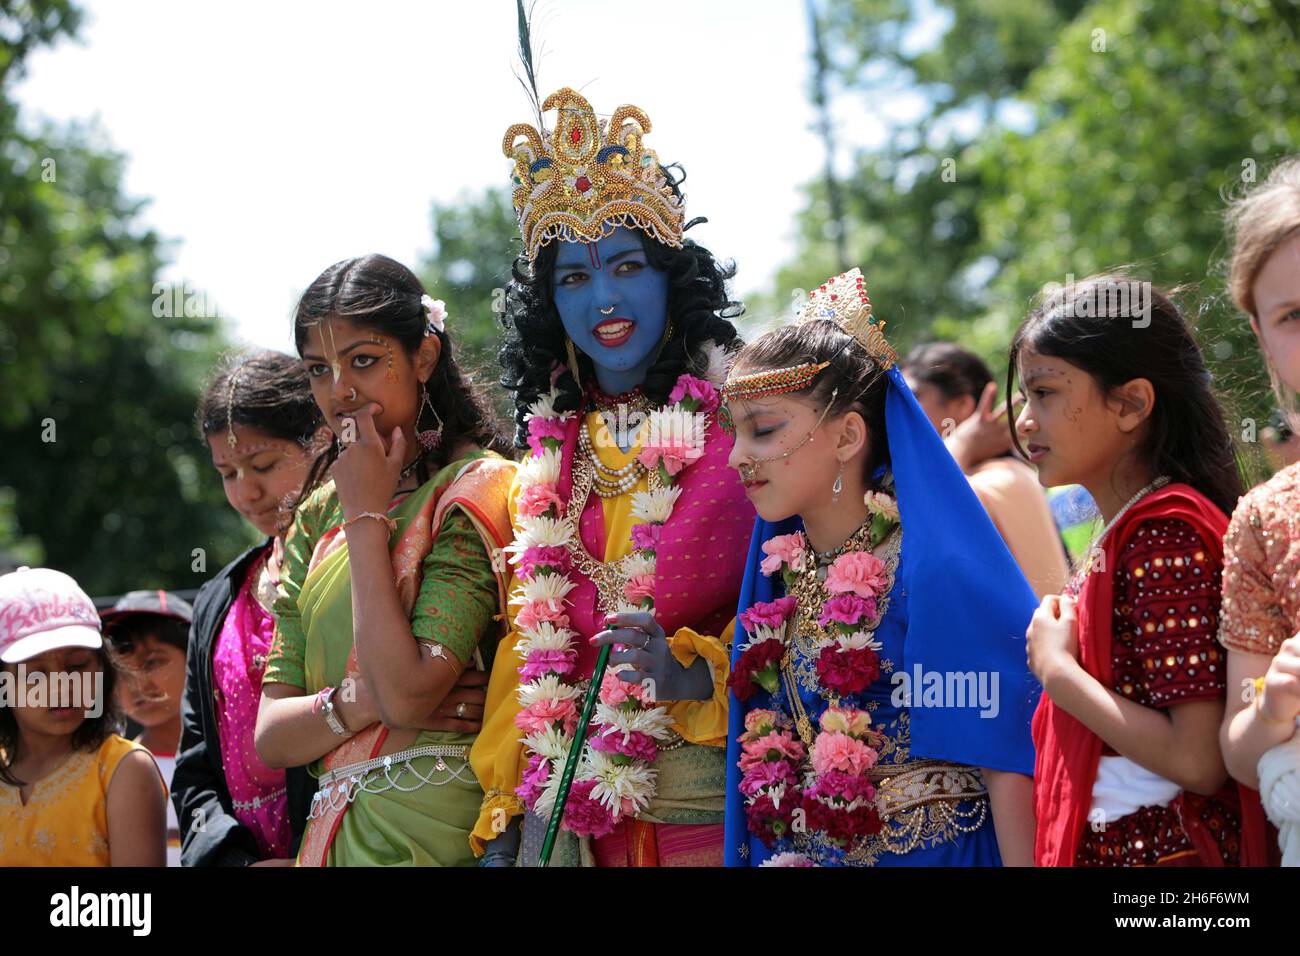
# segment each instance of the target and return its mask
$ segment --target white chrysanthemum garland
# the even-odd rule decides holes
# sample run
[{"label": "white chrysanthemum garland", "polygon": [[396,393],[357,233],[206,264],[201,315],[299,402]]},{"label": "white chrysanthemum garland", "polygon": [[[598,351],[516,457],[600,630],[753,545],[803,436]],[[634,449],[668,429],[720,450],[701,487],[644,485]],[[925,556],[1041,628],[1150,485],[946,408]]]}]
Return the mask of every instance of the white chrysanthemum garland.
[{"label": "white chrysanthemum garland", "polygon": [[[514,624],[521,637],[514,648],[521,659],[519,699],[523,707],[516,716],[528,762],[516,793],[530,811],[547,818],[557,798],[562,769],[576,729],[585,683],[573,680],[578,658],[574,631],[566,611],[567,595],[576,587],[571,549],[581,547],[578,528],[567,515],[568,502],[559,494],[563,441],[571,413],[555,411],[555,390],[533,402],[525,419],[533,454],[520,466],[516,539],[507,549],[522,584],[511,596],[511,605],[520,605]],[[564,827],[579,836],[599,837],[610,832],[622,816],[634,816],[646,809],[654,795],[658,743],[669,735],[673,720],[664,708],[655,703],[651,689],[621,680],[615,672],[627,665],[605,672],[587,747],[577,770],[565,810]],[[658,473],[662,488],[633,495],[633,516],[642,523],[633,527],[634,550],[621,562],[626,578],[618,611],[653,610],[657,541],[682,492],[675,484],[683,470],[703,455],[708,415],[717,409],[719,396],[714,383],[683,374],[670,394],[668,404],[649,413],[647,436],[638,457],[647,468]],[[708,350],[710,378],[725,379],[728,355],[713,345]]]}]

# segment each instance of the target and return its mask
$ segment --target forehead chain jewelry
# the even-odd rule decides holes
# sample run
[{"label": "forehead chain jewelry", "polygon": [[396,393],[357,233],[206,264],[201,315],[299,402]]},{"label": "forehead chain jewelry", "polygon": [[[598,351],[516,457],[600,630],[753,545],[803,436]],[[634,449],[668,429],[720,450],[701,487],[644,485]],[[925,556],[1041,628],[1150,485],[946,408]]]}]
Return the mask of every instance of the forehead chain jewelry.
[{"label": "forehead chain jewelry", "polygon": [[832,392],[830,397],[817,422],[805,438],[792,448],[779,455],[767,457],[759,457],[749,456],[747,460],[739,465],[738,469],[743,481],[752,481],[756,476],[758,465],[768,462],[781,460],[789,457],[810,442],[814,441],[816,432],[821,426],[838,396],[838,386]]}]

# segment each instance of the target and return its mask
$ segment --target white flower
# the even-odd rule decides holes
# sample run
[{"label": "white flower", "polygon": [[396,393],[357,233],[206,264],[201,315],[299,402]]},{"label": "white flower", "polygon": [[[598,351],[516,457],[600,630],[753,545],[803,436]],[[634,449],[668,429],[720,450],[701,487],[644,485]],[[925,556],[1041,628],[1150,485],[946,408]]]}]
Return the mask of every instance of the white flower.
[{"label": "white flower", "polygon": [[521,658],[525,658],[532,652],[542,650],[569,650],[572,646],[572,639],[577,633],[567,628],[556,627],[554,623],[549,621],[540,621],[536,626],[522,631],[523,639],[517,642],[514,648]]},{"label": "white flower", "polygon": [[548,820],[558,796],[558,792],[563,774],[556,768],[563,765],[558,763],[553,768],[545,786],[539,795],[534,806],[534,813],[544,820]]},{"label": "white flower", "polygon": [[768,640],[776,640],[784,645],[787,628],[785,624],[775,629],[763,624],[756,624],[748,641],[741,646],[740,651],[744,651]]},{"label": "white flower", "polygon": [[524,708],[541,701],[556,702],[575,699],[580,695],[579,688],[566,682],[554,674],[548,674],[535,680],[521,685],[518,692],[518,700]]},{"label": "white flower", "polygon": [[655,574],[656,564],[656,559],[644,553],[638,551],[632,553],[625,558],[623,564],[624,569],[629,577],[642,574],[651,575]]},{"label": "white flower", "polygon": [[796,852],[785,852],[771,856],[761,864],[761,867],[801,867],[816,866],[806,855]]},{"label": "white flower", "polygon": [[428,327],[441,332],[445,331],[445,321],[447,314],[444,300],[433,300],[428,294],[421,296],[421,302],[427,318]]},{"label": "white flower", "polygon": [[520,521],[520,529],[514,541],[503,550],[517,556],[511,560],[517,562],[521,554],[531,547],[564,546],[573,538],[573,526],[567,518],[556,519],[543,515],[534,517],[525,518]]},{"label": "white flower", "polygon": [[603,805],[617,819],[627,808],[634,815],[645,809],[653,796],[656,772],[639,760],[626,764],[616,764],[610,755],[597,751],[589,751],[590,776],[598,782],[590,794]]},{"label": "white flower", "polygon": [[537,400],[530,404],[528,408],[528,417],[540,417],[546,419],[557,418],[564,420],[571,416],[573,412],[557,413],[554,406],[560,396],[558,390],[552,389],[547,393],[539,396]]},{"label": "white flower", "polygon": [[838,645],[841,652],[866,648],[876,651],[883,650],[883,645],[866,632],[858,631],[848,635],[838,635],[833,638],[833,642]]},{"label": "white flower", "polygon": [[564,575],[544,574],[525,582],[510,595],[510,603],[520,605],[536,602],[545,603],[554,610],[559,610],[560,604],[577,585]]},{"label": "white flower", "polygon": [[864,496],[864,503],[872,514],[879,514],[893,521],[900,521],[900,516],[897,502],[895,498],[885,493],[868,491]]},{"label": "white flower", "polygon": [[557,485],[560,477],[562,465],[561,453],[560,449],[545,449],[542,454],[529,456],[519,465],[517,473],[519,483],[522,489],[541,484]]},{"label": "white flower", "polygon": [[694,449],[703,449],[705,442],[704,415],[675,406],[671,408],[655,409],[649,413],[649,426],[646,447],[655,448],[682,447]]},{"label": "white flower", "polygon": [[681,486],[672,486],[654,491],[642,492],[635,492],[633,496],[633,518],[657,524],[663,524],[668,521],[682,491]]},{"label": "white flower", "polygon": [[622,733],[625,743],[630,732],[638,732],[656,739],[663,739],[667,737],[673,722],[672,716],[662,707],[642,708],[629,712],[598,702],[594,719],[597,724],[606,725],[606,729],[601,732],[603,736],[610,733]]},{"label": "white flower", "polygon": [[549,727],[544,730],[520,739],[530,750],[541,755],[545,760],[563,762],[572,746],[572,736],[564,733],[553,727]]}]

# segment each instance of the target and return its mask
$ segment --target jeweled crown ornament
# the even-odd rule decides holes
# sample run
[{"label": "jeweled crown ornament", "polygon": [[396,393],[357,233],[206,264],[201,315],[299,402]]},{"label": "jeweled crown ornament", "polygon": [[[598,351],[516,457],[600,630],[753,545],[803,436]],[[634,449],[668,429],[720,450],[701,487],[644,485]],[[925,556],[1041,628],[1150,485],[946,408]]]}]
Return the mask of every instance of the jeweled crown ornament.
[{"label": "jeweled crown ornament", "polygon": [[863,275],[857,267],[830,279],[809,295],[809,300],[799,312],[795,324],[821,319],[831,320],[861,344],[872,357],[887,371],[898,361],[898,356],[884,335],[885,322],[875,320]]},{"label": "jeweled crown ornament", "polygon": [[510,126],[503,139],[503,153],[512,160],[513,205],[519,220],[525,255],[532,261],[548,241],[597,241],[622,226],[641,229],[660,242],[675,248],[681,246],[685,220],[684,205],[662,172],[656,153],[644,146],[644,135],[652,129],[648,116],[636,106],[620,105],[606,122],[599,119],[585,97],[567,87],[550,95],[542,104],[542,114],[556,110],[557,120],[551,132],[522,123]]}]

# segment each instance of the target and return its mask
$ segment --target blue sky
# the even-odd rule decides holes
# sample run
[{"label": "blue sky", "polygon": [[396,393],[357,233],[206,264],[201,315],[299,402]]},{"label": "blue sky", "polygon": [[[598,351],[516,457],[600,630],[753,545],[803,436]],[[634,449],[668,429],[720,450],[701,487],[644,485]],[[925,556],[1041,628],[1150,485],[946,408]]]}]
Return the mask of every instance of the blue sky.
[{"label": "blue sky", "polygon": [[[348,256],[378,250],[413,265],[431,248],[429,205],[508,180],[499,142],[508,124],[530,120],[528,105],[512,71],[516,35],[514,0],[374,0],[370,2],[87,0],[82,40],[35,54],[16,96],[29,113],[62,121],[97,116],[114,146],[129,155],[127,191],[152,201],[143,219],[177,243],[168,276],[209,292],[242,341],[289,350],[288,318],[298,292],[328,264]],[[806,94],[808,41],[803,0],[661,0],[653,4],[612,4],[595,0],[542,0],[539,31],[546,51],[539,74],[543,94],[566,84],[581,90],[602,114],[627,101],[646,109],[655,127],[648,140],[663,159],[687,166],[687,214],[711,219],[691,235],[741,266],[735,288],[742,294],[769,287],[772,272],[793,254],[794,217],[803,204],[801,186],[820,172],[823,160]],[[883,128],[862,102],[839,102],[836,111],[841,141],[866,143]]]}]

